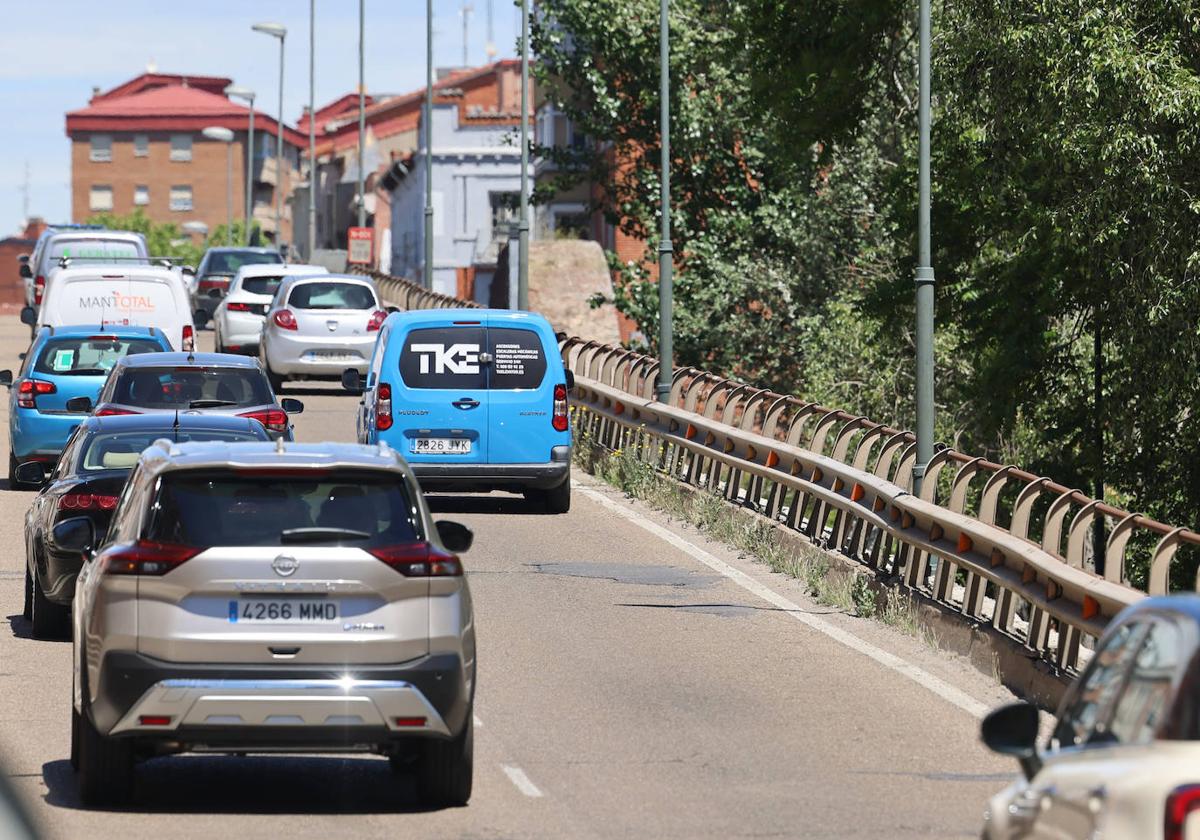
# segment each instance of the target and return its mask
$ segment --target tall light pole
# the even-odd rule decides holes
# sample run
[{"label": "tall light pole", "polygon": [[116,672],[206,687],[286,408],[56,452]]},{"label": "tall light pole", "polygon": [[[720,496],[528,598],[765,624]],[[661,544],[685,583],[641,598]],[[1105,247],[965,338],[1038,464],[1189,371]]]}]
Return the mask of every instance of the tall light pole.
[{"label": "tall light pole", "polygon": [[317,173],[315,151],[315,0],[310,0],[310,20],[309,105],[309,157],[308,250],[307,257],[311,263],[316,243],[316,201]]},{"label": "tall light pole", "polygon": [[284,25],[276,23],[261,23],[252,25],[252,30],[279,39],[280,51],[279,82],[279,97],[277,117],[276,176],[275,245],[279,248],[282,238],[282,202],[284,167],[283,144],[284,119],[283,106],[285,41],[287,30]]},{"label": "tall light pole", "polygon": [[358,206],[357,223],[359,228],[364,227],[366,223],[365,190],[364,143],[365,131],[365,71],[364,60],[365,38],[365,0],[359,0],[359,109],[358,132]]},{"label": "tall light pole", "polygon": [[423,125],[425,158],[424,249],[423,282],[425,289],[432,289],[433,251],[433,233],[432,174],[432,133],[431,129],[433,100],[433,9],[432,0],[427,0],[427,71],[425,105]]},{"label": "tall light pole", "polygon": [[205,138],[226,144],[227,153],[227,175],[226,182],[227,204],[227,245],[233,245],[233,195],[232,184],[233,178],[232,155],[232,143],[234,139],[234,132],[228,128],[217,126],[210,126],[202,129],[202,134]]},{"label": "tall light pole", "polygon": [[920,0],[919,44],[919,159],[918,264],[915,277],[916,309],[916,435],[917,453],[913,471],[913,490],[919,494],[928,464],[933,456],[934,414],[934,354],[933,349],[935,278],[931,254],[930,215],[931,178],[930,171],[930,85],[931,63],[930,56],[931,22],[930,0]]},{"label": "tall light pole", "polygon": [[529,72],[529,0],[522,0],[521,7],[522,28],[521,33],[521,94],[520,98],[521,118],[520,139],[521,149],[520,198],[520,214],[518,226],[518,310],[528,310],[529,306],[528,296],[529,244],[528,170],[529,126],[528,114]]},{"label": "tall light pole", "polygon": [[669,33],[668,0],[660,0],[660,106],[661,138],[660,185],[661,239],[659,247],[659,291],[660,305],[659,350],[660,360],[656,395],[659,401],[668,402],[673,382],[673,327],[672,323],[673,303],[673,248],[670,224],[670,122]]},{"label": "tall light pole", "polygon": [[253,171],[255,152],[255,114],[254,107],[255,93],[247,88],[235,85],[230,85],[223,90],[227,96],[245,99],[249,104],[249,117],[247,151],[245,191],[245,213],[244,244],[250,246],[253,208]]}]

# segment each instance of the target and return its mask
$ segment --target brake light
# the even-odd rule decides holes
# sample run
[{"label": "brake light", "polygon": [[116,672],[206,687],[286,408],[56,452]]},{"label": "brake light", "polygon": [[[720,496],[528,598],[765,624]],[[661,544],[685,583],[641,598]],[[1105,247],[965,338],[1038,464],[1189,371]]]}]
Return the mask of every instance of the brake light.
[{"label": "brake light", "polygon": [[379,430],[386,430],[392,428],[393,422],[391,400],[391,389],[389,384],[383,382],[378,386],[375,409],[375,427]]},{"label": "brake light", "polygon": [[198,281],[198,289],[226,289],[229,283],[229,278],[206,278]]},{"label": "brake light", "polygon": [[227,311],[248,312],[252,311],[252,307],[250,304],[237,302],[232,302],[227,304]]},{"label": "brake light", "polygon": [[568,430],[569,423],[568,416],[567,390],[565,385],[559,384],[554,387],[553,396],[553,406],[552,423],[553,427],[556,431],[563,432]]},{"label": "brake light", "polygon": [[287,413],[280,409],[273,409],[258,410],[239,414],[238,416],[255,420],[259,422],[269,430],[277,432],[286,432],[288,424],[288,417]]},{"label": "brake light", "polygon": [[69,493],[61,496],[58,505],[60,509],[71,510],[111,510],[115,508],[118,500],[117,496],[102,495],[85,493]]},{"label": "brake light", "polygon": [[1184,840],[1189,816],[1200,809],[1200,784],[1190,784],[1175,788],[1168,796],[1166,801],[1164,821],[1164,840]]},{"label": "brake light", "polygon": [[185,324],[182,329],[182,341],[181,346],[183,351],[187,352],[191,352],[195,350],[194,326],[190,324]]},{"label": "brake light", "polygon": [[34,293],[35,303],[40,305],[43,299],[44,291],[46,283],[46,278],[42,275],[37,275],[34,281]]},{"label": "brake light", "polygon": [[135,543],[111,550],[103,555],[102,572],[106,574],[160,576],[165,574],[200,553],[201,549],[188,546],[144,540],[140,540]]},{"label": "brake light", "polygon": [[369,553],[406,577],[458,577],[463,575],[462,563],[457,556],[437,549],[424,542],[420,542],[381,547],[367,548]]},{"label": "brake light", "polygon": [[295,316],[289,309],[283,309],[276,312],[273,317],[274,323],[282,329],[291,330],[298,330],[298,325]]},{"label": "brake light", "polygon": [[105,406],[94,410],[94,416],[98,417],[130,415],[141,413],[133,410]]},{"label": "brake light", "polygon": [[55,384],[47,381],[32,379],[23,379],[18,386],[18,406],[22,408],[36,408],[36,397],[39,395],[56,393],[57,389]]},{"label": "brake light", "polygon": [[384,310],[376,310],[372,315],[367,326],[367,331],[376,331],[380,329],[387,317],[388,313]]}]

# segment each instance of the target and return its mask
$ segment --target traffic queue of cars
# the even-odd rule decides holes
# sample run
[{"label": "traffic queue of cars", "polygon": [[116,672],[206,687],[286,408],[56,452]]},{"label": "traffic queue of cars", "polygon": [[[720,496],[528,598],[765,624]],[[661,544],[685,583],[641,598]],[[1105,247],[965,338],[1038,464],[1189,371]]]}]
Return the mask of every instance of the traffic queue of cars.
[{"label": "traffic queue of cars", "polygon": [[[415,774],[418,789],[430,805],[465,804],[472,790],[475,632],[470,592],[459,555],[470,547],[473,534],[459,523],[433,520],[423,494],[429,489],[521,490],[552,513],[569,509],[570,440],[565,402],[571,375],[562,367],[555,335],[541,316],[474,310],[445,310],[438,318],[388,309],[371,280],[308,266],[285,266],[269,252],[212,249],[194,276],[175,265],[155,266],[142,248],[113,253],[124,233],[70,229],[90,242],[86,253],[44,237],[59,263],[33,283],[23,319],[34,331],[18,372],[0,371],[0,383],[10,387],[10,487],[39,490],[26,515],[24,606],[34,638],[71,638],[73,646],[71,757],[85,805],[106,806],[127,802],[134,793],[134,764],[140,758],[186,752],[360,751],[386,756],[397,774]],[[333,379],[360,396],[358,444],[296,444],[291,419],[304,405],[277,394],[286,380]],[[218,353],[196,352],[194,331],[212,316]]]}]

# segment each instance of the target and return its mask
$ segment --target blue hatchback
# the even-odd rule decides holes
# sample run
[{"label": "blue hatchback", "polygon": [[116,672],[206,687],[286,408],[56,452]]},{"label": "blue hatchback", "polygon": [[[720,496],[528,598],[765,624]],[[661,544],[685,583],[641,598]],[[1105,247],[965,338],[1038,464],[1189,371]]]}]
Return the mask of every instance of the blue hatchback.
[{"label": "blue hatchback", "polygon": [[355,370],[347,370],[343,382],[349,390],[364,391],[358,419],[358,438],[365,444],[387,443],[406,457],[425,490],[483,491],[498,489],[518,491],[540,502],[550,513],[569,510],[571,437],[567,413],[568,372],[563,367],[556,337],[547,319],[533,313],[504,310],[442,309],[392,313],[382,326],[364,384]]},{"label": "blue hatchback", "polygon": [[85,415],[67,412],[67,400],[82,396],[95,400],[110,370],[121,357],[133,354],[171,351],[170,343],[162,330],[152,327],[80,325],[64,327],[42,327],[34,338],[15,380],[11,371],[0,371],[0,383],[10,387],[10,446],[9,477],[12,488],[26,487],[16,479],[16,466],[27,461],[55,462],[68,439]]}]

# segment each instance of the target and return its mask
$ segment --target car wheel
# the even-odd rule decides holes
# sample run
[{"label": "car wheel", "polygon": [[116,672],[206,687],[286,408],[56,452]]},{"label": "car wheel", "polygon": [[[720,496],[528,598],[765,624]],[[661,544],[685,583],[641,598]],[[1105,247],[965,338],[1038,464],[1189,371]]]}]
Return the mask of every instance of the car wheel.
[{"label": "car wheel", "polygon": [[28,565],[28,559],[26,559],[24,593],[23,616],[26,620],[30,620],[32,616],[33,580]]},{"label": "car wheel", "polygon": [[81,802],[88,807],[111,807],[126,804],[132,799],[134,762],[131,740],[107,737],[97,730],[84,708],[85,712],[79,715],[78,761],[77,775]]},{"label": "car wheel", "polygon": [[416,775],[419,793],[424,802],[438,806],[465,806],[469,800],[472,792],[473,776],[473,713],[468,709],[464,729],[458,736],[447,740],[430,740],[421,745],[421,750],[416,762]]},{"label": "car wheel", "polygon": [[544,511],[549,514],[564,514],[570,511],[571,497],[570,479],[568,475],[559,485],[548,489],[535,491],[530,500],[539,503]]},{"label": "car wheel", "polygon": [[74,702],[72,697],[71,721],[70,764],[77,773],[80,767],[79,754],[80,752],[79,743],[81,732],[81,717],[78,711],[74,707]]},{"label": "car wheel", "polygon": [[65,639],[69,631],[69,608],[49,601],[45,595],[37,575],[32,573],[31,623],[33,639]]}]

